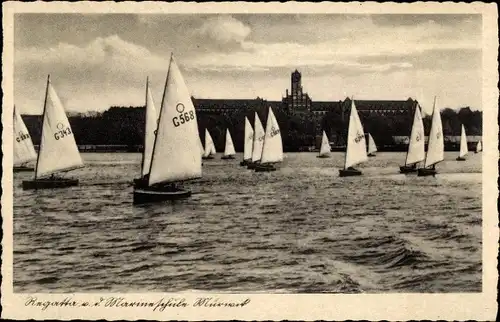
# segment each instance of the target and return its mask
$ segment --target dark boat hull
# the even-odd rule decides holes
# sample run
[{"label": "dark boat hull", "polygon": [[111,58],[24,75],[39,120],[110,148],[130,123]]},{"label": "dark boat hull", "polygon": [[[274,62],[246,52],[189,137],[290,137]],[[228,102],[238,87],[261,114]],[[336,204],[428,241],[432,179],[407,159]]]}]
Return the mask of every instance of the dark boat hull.
[{"label": "dark boat hull", "polygon": [[59,188],[64,188],[73,186],[77,186],[79,183],[78,179],[54,178],[48,178],[46,179],[24,180],[22,183],[23,190],[52,189]]},{"label": "dark boat hull", "polygon": [[403,165],[405,166],[400,166],[400,173],[416,173],[417,171],[417,170],[416,166],[411,166]]},{"label": "dark boat hull", "polygon": [[244,160],[240,162],[240,166],[247,166],[249,162],[248,160]]},{"label": "dark boat hull", "polygon": [[232,155],[227,155],[229,156],[222,156],[221,159],[224,160],[229,160],[234,159],[236,158]]},{"label": "dark boat hull", "polygon": [[366,156],[370,157],[374,157],[377,155],[373,154],[369,154]]},{"label": "dark boat hull", "polygon": [[247,165],[247,169],[255,170],[253,169],[255,169],[257,164],[258,164],[260,163],[252,162],[248,162]]},{"label": "dark boat hull", "polygon": [[191,196],[191,191],[187,190],[178,189],[172,190],[173,189],[167,190],[159,188],[147,187],[149,188],[135,188],[133,194],[133,204],[141,204],[174,200],[182,199],[187,198]]},{"label": "dark boat hull", "polygon": [[420,168],[417,173],[419,177],[420,176],[435,176],[437,172],[436,171],[435,169],[431,168]]},{"label": "dark boat hull", "polygon": [[215,158],[211,155],[210,155],[208,156],[204,157],[206,156],[202,157],[202,160],[210,160]]},{"label": "dark boat hull", "polygon": [[354,176],[358,176],[362,175],[362,172],[356,169],[352,168],[353,169],[340,169],[339,172],[339,176],[341,177]]},{"label": "dark boat hull", "polygon": [[34,167],[20,166],[14,166],[13,169],[14,174],[16,172],[30,172],[35,170]]},{"label": "dark boat hull", "polygon": [[146,178],[142,177],[141,178],[135,179],[134,180],[134,187],[137,188],[144,188],[148,187],[148,180]]},{"label": "dark boat hull", "polygon": [[466,161],[466,159],[462,157],[458,157],[457,156],[456,161]]},{"label": "dark boat hull", "polygon": [[277,170],[275,166],[272,164],[256,164],[255,167],[255,171],[258,172],[270,172],[275,171]]},{"label": "dark boat hull", "polygon": [[330,158],[330,155],[318,155],[317,158]]}]

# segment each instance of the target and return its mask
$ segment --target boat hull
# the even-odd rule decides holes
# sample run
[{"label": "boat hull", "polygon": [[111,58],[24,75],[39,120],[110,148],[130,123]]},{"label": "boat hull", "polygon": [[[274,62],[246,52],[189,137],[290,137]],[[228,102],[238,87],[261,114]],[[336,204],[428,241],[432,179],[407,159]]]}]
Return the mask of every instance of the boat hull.
[{"label": "boat hull", "polygon": [[358,176],[362,175],[362,172],[359,170],[352,168],[350,169],[340,169],[339,172],[339,176],[341,177],[354,176]]},{"label": "boat hull", "polygon": [[247,166],[248,165],[250,161],[248,160],[244,160],[240,162],[240,166]]},{"label": "boat hull", "polygon": [[202,160],[210,160],[215,158],[211,155],[205,157],[204,155],[202,158]]},{"label": "boat hull", "polygon": [[456,161],[465,161],[467,160],[463,157],[458,157],[457,156]]},{"label": "boat hull", "polygon": [[34,167],[20,166],[15,166],[14,165],[13,170],[14,173],[19,172],[30,172],[35,170]]},{"label": "boat hull", "polygon": [[144,177],[139,178],[135,179],[134,180],[134,187],[137,188],[144,188],[148,187],[148,179]]},{"label": "boat hull", "polygon": [[255,171],[258,172],[270,172],[275,171],[278,169],[272,164],[256,164],[255,167]]},{"label": "boat hull", "polygon": [[370,157],[374,157],[377,155],[373,154],[371,154],[371,153],[366,156]]},{"label": "boat hull", "polygon": [[259,163],[257,162],[248,162],[247,165],[247,169],[249,169],[254,170]]},{"label": "boat hull", "polygon": [[400,173],[416,173],[417,171],[417,170],[416,166],[411,166],[403,165],[405,166],[400,166]]},{"label": "boat hull", "polygon": [[227,155],[229,156],[222,156],[221,159],[224,160],[231,160],[236,158],[232,155]]},{"label": "boat hull", "polygon": [[52,189],[59,188],[64,188],[73,186],[77,186],[79,183],[79,179],[53,178],[48,178],[46,179],[24,180],[22,183],[23,190]]},{"label": "boat hull", "polygon": [[330,158],[330,155],[318,155],[317,158]]},{"label": "boat hull", "polygon": [[191,196],[191,191],[187,190],[177,189],[166,189],[150,187],[145,188],[134,188],[133,197],[133,204],[142,204],[149,203],[166,201],[171,200],[175,200],[187,198]]},{"label": "boat hull", "polygon": [[419,177],[420,176],[435,176],[437,172],[436,171],[435,169],[431,168],[420,168],[417,173]]}]

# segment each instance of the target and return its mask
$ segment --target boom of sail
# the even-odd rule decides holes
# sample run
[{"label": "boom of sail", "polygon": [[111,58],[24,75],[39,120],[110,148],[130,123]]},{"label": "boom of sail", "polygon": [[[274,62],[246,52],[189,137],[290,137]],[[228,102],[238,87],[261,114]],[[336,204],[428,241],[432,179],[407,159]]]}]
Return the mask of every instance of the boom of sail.
[{"label": "boom of sail", "polygon": [[157,113],[150,89],[149,84],[149,79],[147,79],[146,86],[146,104],[145,127],[144,142],[143,161],[141,165],[141,175],[144,176],[148,174],[150,167],[153,148],[158,122],[158,117]]},{"label": "boom of sail", "polygon": [[47,86],[43,118],[42,133],[38,157],[35,174],[35,179],[62,171],[67,171],[83,167],[83,163],[69,122],[62,104],[57,94],[50,81],[50,75],[47,80]]},{"label": "boom of sail", "polygon": [[261,160],[263,146],[265,135],[265,133],[261,122],[257,113],[255,111],[254,132],[252,154],[251,162],[256,162]]},{"label": "boom of sail", "polygon": [[233,143],[232,137],[231,137],[229,129],[226,129],[226,138],[225,145],[224,156],[232,156],[236,154],[235,149]]},{"label": "boom of sail", "polygon": [[179,69],[172,55],[171,58],[161,106],[157,131],[154,144],[149,175],[149,185],[160,183],[168,183],[198,178],[202,176],[202,167],[201,156],[199,152],[199,138],[196,112],[191,99],[189,92]]},{"label": "boom of sail", "polygon": [[363,162],[368,159],[367,155],[365,135],[363,129],[355,104],[354,99],[351,102],[351,109],[350,113],[348,133],[346,154],[345,159],[345,164],[344,168],[347,169],[353,166]]},{"label": "boom of sail", "polygon": [[425,168],[432,166],[441,161],[444,160],[444,142],[442,124],[441,118],[440,111],[436,104],[436,98],[434,98],[433,114],[431,128],[429,136],[428,149],[425,160]]},{"label": "boom of sail", "polygon": [[15,106],[14,107],[14,118],[13,122],[14,132],[14,158],[13,160],[14,166],[18,166],[28,162],[33,161],[37,159],[37,155],[30,135],[22,118]]},{"label": "boom of sail", "polygon": [[279,126],[271,107],[269,107],[269,111],[266,125],[266,129],[262,152],[261,161],[262,164],[269,163],[281,162],[283,159],[283,150],[281,134]]},{"label": "boom of sail", "polygon": [[244,136],[245,134],[244,143],[244,154],[243,159],[247,161],[252,159],[254,131],[247,117],[245,117],[245,125]]}]

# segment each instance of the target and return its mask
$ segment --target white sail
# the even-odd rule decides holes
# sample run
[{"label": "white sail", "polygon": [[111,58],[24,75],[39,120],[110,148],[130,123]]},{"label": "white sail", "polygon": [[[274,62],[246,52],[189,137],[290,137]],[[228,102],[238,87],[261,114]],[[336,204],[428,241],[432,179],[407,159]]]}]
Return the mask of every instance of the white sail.
[{"label": "white sail", "polygon": [[231,135],[230,134],[229,129],[226,129],[226,138],[224,155],[227,156],[235,155],[236,154],[232,139]]},{"label": "white sail", "polygon": [[204,156],[206,157],[216,154],[215,146],[214,145],[213,140],[208,130],[209,129],[205,129],[205,149]]},{"label": "white sail", "polygon": [[482,150],[482,145],[481,141],[478,141],[477,145],[476,146],[476,152],[481,152]]},{"label": "white sail", "polygon": [[262,155],[262,151],[265,135],[265,133],[261,122],[258,116],[257,112],[255,112],[254,133],[253,141],[252,154],[252,159],[251,157],[252,162],[255,162],[260,160]]},{"label": "white sail", "polygon": [[459,156],[463,158],[464,156],[468,154],[468,151],[466,134],[464,126],[462,124],[461,132],[460,151],[460,152]]},{"label": "white sail", "polygon": [[244,160],[248,160],[252,158],[253,139],[254,135],[254,131],[247,117],[245,117],[245,125],[244,136],[245,134],[244,143],[244,154],[243,158]]},{"label": "white sail", "polygon": [[415,110],[413,123],[410,136],[408,151],[405,164],[407,165],[412,164],[423,161],[425,158],[425,144],[424,127],[422,118],[420,110],[420,106],[417,106]]},{"label": "white sail", "polygon": [[331,151],[331,149],[328,138],[325,131],[323,131],[323,133],[320,150],[319,155],[321,156],[325,155],[329,155]]},{"label": "white sail", "polygon": [[370,133],[368,135],[368,153],[371,154],[375,154],[373,153],[377,152],[377,148],[375,144],[374,140]]},{"label": "white sail", "polygon": [[365,161],[368,159],[367,154],[366,146],[366,142],[362,125],[355,105],[354,100],[352,100],[348,132],[347,148],[345,160],[345,169]]},{"label": "white sail", "polygon": [[436,104],[436,99],[434,99],[434,103],[432,120],[431,129],[429,136],[428,149],[425,161],[425,167],[433,165],[443,160],[444,158],[444,142],[441,117],[440,111]]},{"label": "white sail", "polygon": [[37,155],[35,150],[33,144],[31,137],[21,116],[16,108],[14,106],[14,118],[13,122],[14,134],[14,159],[13,161],[14,165],[20,165],[37,159]]},{"label": "white sail", "polygon": [[280,129],[277,121],[271,107],[269,107],[268,119],[267,119],[265,136],[263,146],[261,159],[261,163],[266,163],[281,162],[283,159],[283,152],[282,139]]},{"label": "white sail", "polygon": [[179,69],[172,55],[171,58],[163,96],[162,104],[160,109],[159,122],[155,140],[149,176],[149,185],[162,182],[171,182],[192,179],[201,177],[202,173],[202,169],[201,156],[199,152],[199,139],[196,112],[192,102],[190,94]]},{"label": "white sail", "polygon": [[82,167],[83,163],[69,122],[62,104],[48,77],[47,88],[42,129],[42,133],[38,159],[35,176],[37,178],[58,172],[70,170]]},{"label": "white sail", "polygon": [[157,128],[158,122],[157,113],[149,86],[149,80],[147,80],[146,87],[146,106],[144,147],[142,167],[141,173],[144,177],[144,175],[148,174],[150,167],[153,148],[155,137],[155,133]]}]

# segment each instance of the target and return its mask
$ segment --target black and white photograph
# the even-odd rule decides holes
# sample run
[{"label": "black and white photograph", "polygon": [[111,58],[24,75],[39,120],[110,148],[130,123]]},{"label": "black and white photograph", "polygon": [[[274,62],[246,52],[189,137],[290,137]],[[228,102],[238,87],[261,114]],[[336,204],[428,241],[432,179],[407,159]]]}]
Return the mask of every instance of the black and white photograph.
[{"label": "black and white photograph", "polygon": [[494,319],[496,312],[498,217],[497,205],[498,149],[498,68],[497,7],[491,4],[394,4],[234,3],[230,4],[164,3],[9,3],[4,3],[2,138],[2,217],[3,221],[2,300],[4,318],[169,319],[437,319]]}]

